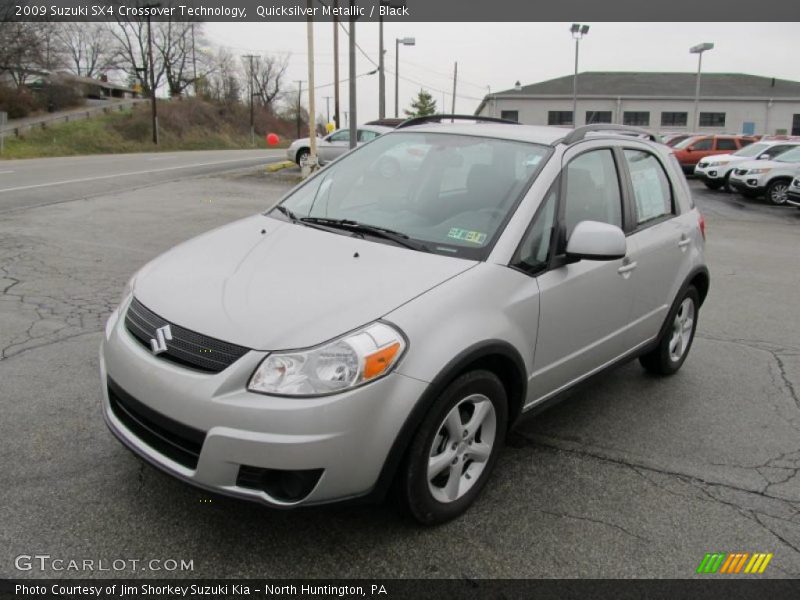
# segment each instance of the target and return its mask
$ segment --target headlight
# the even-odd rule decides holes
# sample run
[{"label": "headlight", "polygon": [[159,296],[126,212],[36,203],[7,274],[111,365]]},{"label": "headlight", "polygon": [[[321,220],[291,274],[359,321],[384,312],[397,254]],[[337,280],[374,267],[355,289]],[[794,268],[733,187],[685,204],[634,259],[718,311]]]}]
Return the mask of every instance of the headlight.
[{"label": "headlight", "polygon": [[773,169],[769,168],[756,168],[754,169],[750,169],[747,174],[751,175],[755,175],[767,173],[771,171]]},{"label": "headlight", "polygon": [[728,164],[729,161],[713,161],[708,164],[709,167],[723,166]]},{"label": "headlight", "polygon": [[248,391],[268,394],[292,396],[316,396],[334,393],[359,386],[379,378],[389,373],[406,349],[406,341],[400,333],[388,324],[377,322],[347,335],[317,347],[303,351],[277,352],[268,355],[254,372],[248,385]]}]

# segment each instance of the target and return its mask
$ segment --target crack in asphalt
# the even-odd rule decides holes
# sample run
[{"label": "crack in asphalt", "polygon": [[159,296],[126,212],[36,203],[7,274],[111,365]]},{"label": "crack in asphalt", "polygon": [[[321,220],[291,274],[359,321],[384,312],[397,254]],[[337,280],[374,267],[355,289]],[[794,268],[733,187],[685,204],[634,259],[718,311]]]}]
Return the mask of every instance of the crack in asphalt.
[{"label": "crack in asphalt", "polygon": [[531,509],[532,511],[549,515],[561,518],[577,520],[598,524],[615,529],[626,535],[640,540],[644,542],[651,542],[651,540],[632,532],[625,528],[617,524],[599,519],[593,518],[583,515],[577,515],[541,509]]},{"label": "crack in asphalt", "polygon": [[[588,459],[614,464],[631,470],[650,484],[672,495],[703,500],[728,506],[769,533],[800,556],[800,547],[763,521],[758,516],[777,519],[797,525],[795,519],[800,513],[800,503],[767,494],[762,491],[743,488],[730,484],[708,481],[696,476],[647,465],[591,452],[585,448],[574,448],[561,444],[562,440],[555,438],[544,439],[543,437],[527,434],[516,430],[512,433],[532,446],[565,453]],[[767,512],[771,507],[756,509],[744,507],[729,499],[722,498],[711,492],[715,487],[757,497],[772,503],[777,503],[791,513],[791,519]],[[654,473],[676,479],[696,489],[703,497],[682,494],[664,487],[645,475],[642,471]],[[604,523],[611,526],[615,524]]]}]

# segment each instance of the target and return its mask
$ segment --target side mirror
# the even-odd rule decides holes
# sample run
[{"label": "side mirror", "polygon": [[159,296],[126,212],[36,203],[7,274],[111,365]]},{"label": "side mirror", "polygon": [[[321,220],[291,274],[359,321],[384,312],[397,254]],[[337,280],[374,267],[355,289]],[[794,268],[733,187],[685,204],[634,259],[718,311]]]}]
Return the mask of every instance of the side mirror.
[{"label": "side mirror", "polygon": [[693,148],[692,147],[689,147],[685,148],[685,151],[688,152],[692,152],[693,150]]},{"label": "side mirror", "polygon": [[757,160],[769,160],[772,158],[771,155],[767,154],[763,154],[759,156]]},{"label": "side mirror", "polygon": [[624,257],[628,251],[624,232],[617,226],[595,221],[581,221],[574,228],[567,244],[566,253],[568,259],[579,260],[583,259],[601,261],[617,260]]}]

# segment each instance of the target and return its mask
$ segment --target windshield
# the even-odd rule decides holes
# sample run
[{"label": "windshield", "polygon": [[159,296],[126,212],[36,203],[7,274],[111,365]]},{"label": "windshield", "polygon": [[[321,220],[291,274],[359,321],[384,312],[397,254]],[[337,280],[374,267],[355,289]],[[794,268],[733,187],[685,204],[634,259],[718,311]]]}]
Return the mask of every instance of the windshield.
[{"label": "windshield", "polygon": [[[473,136],[424,132],[395,132],[383,136],[334,162],[289,195],[281,204],[297,218],[339,219],[391,230],[420,243],[420,247],[432,252],[474,259],[483,259],[529,183],[550,154],[549,147],[534,144]],[[286,210],[270,213],[277,218],[287,219]],[[354,235],[353,230],[339,230],[344,235]],[[376,235],[375,241],[388,242]],[[369,232],[360,231],[368,238]]]},{"label": "windshield", "polygon": [[757,156],[762,152],[770,147],[770,144],[762,143],[755,143],[746,146],[737,151],[733,153],[733,156],[742,157],[753,157]]},{"label": "windshield", "polygon": [[772,159],[779,162],[795,163],[800,161],[800,148],[796,148],[785,152]]}]

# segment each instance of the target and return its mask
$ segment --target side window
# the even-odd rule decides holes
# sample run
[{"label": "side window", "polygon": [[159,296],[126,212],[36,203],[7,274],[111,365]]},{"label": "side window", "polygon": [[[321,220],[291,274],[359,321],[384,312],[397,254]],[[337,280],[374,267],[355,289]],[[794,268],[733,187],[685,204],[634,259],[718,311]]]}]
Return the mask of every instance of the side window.
[{"label": "side window", "polygon": [[566,181],[564,215],[567,239],[578,222],[589,220],[607,223],[622,227],[621,206],[621,196],[617,170],[610,148],[586,152],[570,162],[565,169]]},{"label": "side window", "polygon": [[349,129],[345,129],[334,133],[330,136],[329,141],[334,142],[349,142],[350,138],[350,133]]},{"label": "side window", "polygon": [[673,206],[671,189],[668,178],[661,164],[653,155],[648,152],[630,149],[625,149],[624,153],[629,170],[633,187],[635,201],[637,225],[641,225],[648,222],[673,213]]},{"label": "side window", "polygon": [[376,132],[368,130],[358,130],[357,136],[358,142],[367,142],[372,140],[379,136],[380,134]]},{"label": "side window", "polygon": [[717,147],[716,145],[717,150],[726,150],[724,151],[732,150],[734,151],[738,149],[735,139],[725,138],[718,138],[717,141]]},{"label": "side window", "polygon": [[542,205],[535,218],[522,240],[512,262],[512,266],[518,267],[532,274],[538,273],[547,266],[549,259],[551,242],[558,195],[557,190],[557,185],[553,185],[543,201]]},{"label": "side window", "polygon": [[712,138],[703,138],[695,142],[691,147],[693,149],[691,150],[700,151],[712,150]]}]

